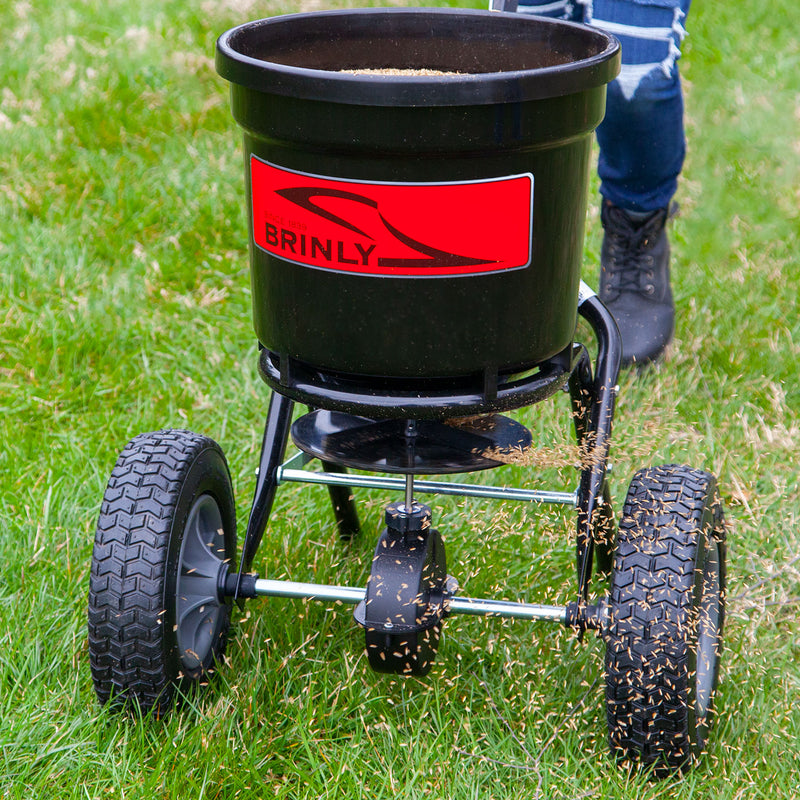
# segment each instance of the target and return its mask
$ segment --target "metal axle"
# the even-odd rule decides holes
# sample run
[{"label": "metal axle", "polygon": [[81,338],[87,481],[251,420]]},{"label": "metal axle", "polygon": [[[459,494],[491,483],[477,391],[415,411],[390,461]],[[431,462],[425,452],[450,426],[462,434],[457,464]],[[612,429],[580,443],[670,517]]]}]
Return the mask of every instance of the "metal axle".
[{"label": "metal axle", "polygon": [[[266,597],[281,597],[299,599],[308,599],[357,605],[365,598],[365,589],[361,588],[263,579],[252,576],[242,576],[238,596],[243,598]],[[566,625],[570,622],[570,606],[554,606],[508,601],[478,599],[454,596],[448,600],[449,613],[479,616],[493,616],[505,618],[552,621]],[[225,594],[234,595],[237,575],[228,575],[225,582]]]},{"label": "metal axle", "polygon": [[[413,485],[414,491],[421,493],[475,497],[489,499],[524,501],[564,505],[575,507],[578,501],[577,492],[537,491],[475,484],[471,485],[439,481],[415,480]],[[346,485],[352,487],[406,491],[406,478],[365,475],[312,472],[300,469],[291,469],[284,466],[278,470],[277,479],[279,483],[292,482],[326,485]]]}]

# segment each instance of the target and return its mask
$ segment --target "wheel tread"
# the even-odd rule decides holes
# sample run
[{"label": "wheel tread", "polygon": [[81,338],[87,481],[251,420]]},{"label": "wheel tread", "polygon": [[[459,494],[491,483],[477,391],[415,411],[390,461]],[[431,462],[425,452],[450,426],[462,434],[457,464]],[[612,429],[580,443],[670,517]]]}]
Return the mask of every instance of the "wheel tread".
[{"label": "wheel tread", "polygon": [[123,450],[111,474],[103,499],[97,525],[90,578],[88,624],[90,663],[96,692],[101,703],[114,699],[124,702],[134,700],[143,711],[165,709],[172,701],[176,683],[165,666],[168,658],[161,629],[165,615],[163,591],[171,528],[181,484],[193,462],[206,447],[219,448],[212,440],[185,430],[176,429],[141,434],[130,441]]},{"label": "wheel tread", "polygon": [[[611,603],[613,611],[606,652],[606,690],[610,744],[616,755],[671,771],[684,765],[692,754],[692,745],[687,734],[689,678],[686,659],[687,643],[685,637],[675,640],[675,630],[688,631],[695,623],[691,604],[698,530],[710,491],[716,493],[714,477],[702,471],[673,464],[641,471],[633,479],[620,522],[618,544],[615,555]],[[712,535],[724,538],[720,508]]]}]

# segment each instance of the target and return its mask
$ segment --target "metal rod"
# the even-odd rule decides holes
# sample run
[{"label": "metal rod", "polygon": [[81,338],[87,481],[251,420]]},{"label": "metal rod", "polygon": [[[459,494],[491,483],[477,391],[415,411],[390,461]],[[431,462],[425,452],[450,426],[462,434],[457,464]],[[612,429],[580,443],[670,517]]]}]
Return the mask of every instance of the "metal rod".
[{"label": "metal rod", "polygon": [[[510,601],[486,600],[461,597],[452,597],[449,602],[450,613],[478,616],[496,616],[506,618],[552,621],[566,624],[566,607],[523,603]],[[255,583],[255,596],[269,596],[357,604],[365,598],[365,590],[361,588],[323,585],[288,581],[257,579]]]},{"label": "metal rod", "polygon": [[[534,502],[564,505],[575,507],[578,501],[576,492],[561,492],[521,489],[510,487],[502,487],[420,480],[414,482],[414,488],[417,492],[435,494]],[[333,473],[317,472],[290,469],[283,467],[278,470],[278,483],[293,482],[326,485],[344,484],[353,487],[402,491],[405,487],[405,479],[383,476],[349,474],[345,476]]]},{"label": "metal rod", "polygon": [[562,606],[556,606],[497,600],[486,600],[454,597],[450,602],[450,608],[452,613],[480,616],[496,616],[506,618],[553,621],[565,624],[566,618],[566,608]]},{"label": "metal rod", "polygon": [[408,511],[413,507],[414,499],[414,478],[413,474],[406,475],[405,490],[405,507]]},{"label": "metal rod", "polygon": [[281,468],[286,468],[291,469],[304,467],[315,458],[303,451],[299,451],[286,460],[281,466]]},{"label": "metal rod", "polygon": [[347,587],[331,585],[325,585],[288,581],[283,581],[264,579],[256,579],[255,584],[255,596],[270,596],[300,599],[309,599],[356,604],[365,598],[365,589],[353,587]]}]

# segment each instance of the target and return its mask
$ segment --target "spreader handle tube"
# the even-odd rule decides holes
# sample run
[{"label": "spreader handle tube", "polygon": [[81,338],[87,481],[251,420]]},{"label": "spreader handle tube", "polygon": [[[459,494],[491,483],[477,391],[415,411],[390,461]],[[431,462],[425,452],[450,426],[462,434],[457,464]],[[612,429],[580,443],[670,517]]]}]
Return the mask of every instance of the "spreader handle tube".
[{"label": "spreader handle tube", "polygon": [[[578,570],[579,594],[585,600],[587,596],[594,546],[594,532],[600,521],[599,507],[604,503],[605,484],[615,401],[622,354],[622,343],[618,327],[612,315],[589,286],[580,282],[578,313],[589,323],[597,337],[598,347],[594,381],[588,389],[591,395],[591,404],[588,422],[580,437],[586,466],[583,471],[579,491],[578,516]],[[588,366],[581,378],[588,383],[591,374]]]}]

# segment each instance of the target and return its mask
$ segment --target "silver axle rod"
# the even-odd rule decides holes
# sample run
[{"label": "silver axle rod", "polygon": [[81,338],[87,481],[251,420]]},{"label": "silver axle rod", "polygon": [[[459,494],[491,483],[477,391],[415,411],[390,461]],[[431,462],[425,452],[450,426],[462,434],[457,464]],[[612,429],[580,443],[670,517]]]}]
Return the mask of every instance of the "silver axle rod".
[{"label": "silver axle rod", "polygon": [[[575,507],[577,503],[577,492],[562,492],[518,489],[507,487],[500,487],[422,480],[414,480],[413,489],[418,492],[445,495],[465,496],[492,499],[534,502],[564,505]],[[407,487],[406,480],[402,478],[380,476],[313,472],[282,467],[277,474],[278,483],[295,482],[322,485],[337,485],[364,488],[397,490],[404,491]]]},{"label": "silver axle rod", "polygon": [[[522,603],[518,602],[497,600],[485,600],[454,596],[449,599],[449,613],[533,620],[545,620],[568,625],[568,607]],[[256,578],[249,587],[248,596],[308,599],[356,605],[365,599],[365,589],[359,588],[263,579]]]}]

